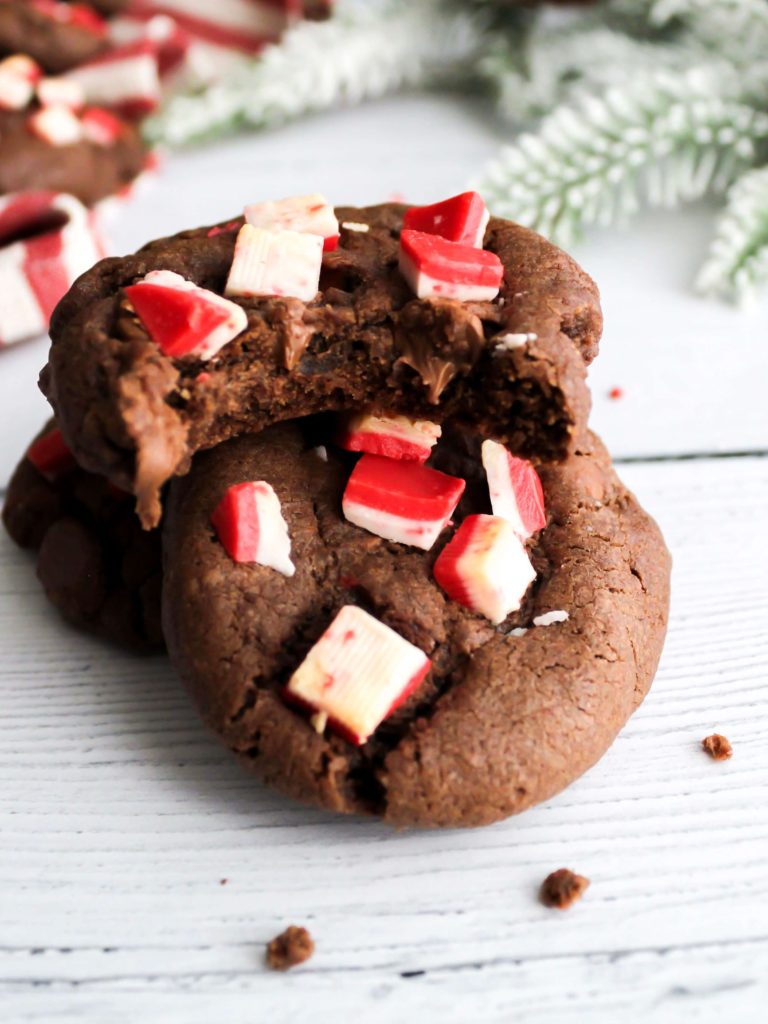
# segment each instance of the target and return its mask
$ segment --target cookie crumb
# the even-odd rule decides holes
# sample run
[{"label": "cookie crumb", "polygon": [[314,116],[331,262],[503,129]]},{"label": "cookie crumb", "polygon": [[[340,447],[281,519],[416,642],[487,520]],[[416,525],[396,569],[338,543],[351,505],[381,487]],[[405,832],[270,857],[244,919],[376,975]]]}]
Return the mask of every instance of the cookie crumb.
[{"label": "cookie crumb", "polygon": [[286,930],[269,942],[266,948],[266,960],[268,967],[274,970],[285,971],[306,961],[313,955],[315,946],[311,936],[305,928],[296,926],[289,926]]},{"label": "cookie crumb", "polygon": [[542,884],[540,891],[540,900],[545,906],[561,909],[565,909],[569,907],[584,894],[590,883],[589,879],[573,872],[569,869],[563,868],[550,873]]},{"label": "cookie crumb", "polygon": [[229,878],[221,878],[219,882],[220,885],[223,886],[227,885],[229,880],[227,879]]},{"label": "cookie crumb", "polygon": [[733,751],[731,743],[725,736],[718,734],[712,734],[702,740],[702,747],[710,756],[713,760],[718,761],[726,760],[731,758]]}]

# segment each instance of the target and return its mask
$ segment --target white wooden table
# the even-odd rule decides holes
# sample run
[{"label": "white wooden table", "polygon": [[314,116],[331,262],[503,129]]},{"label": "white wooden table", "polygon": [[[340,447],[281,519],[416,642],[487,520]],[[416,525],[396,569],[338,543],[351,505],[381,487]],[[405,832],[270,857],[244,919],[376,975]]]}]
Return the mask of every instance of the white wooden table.
[{"label": "white wooden table", "polygon": [[[247,778],[202,729],[164,659],[137,660],[70,632],[46,606],[26,557],[0,537],[0,1019],[6,1024],[123,1024],[231,1024],[294,1020],[487,1022],[764,1021],[768,996],[768,758],[766,695],[768,679],[768,407],[768,304],[748,315],[693,297],[688,286],[711,223],[709,210],[647,216],[625,231],[593,235],[577,254],[601,283],[608,322],[603,351],[593,371],[594,423],[624,466],[621,472],[661,523],[674,556],[673,609],[666,652],[652,694],[601,763],[562,795],[516,819],[478,831],[396,834],[375,823],[341,820],[287,803]],[[378,201],[397,191],[418,202],[460,190],[498,146],[500,133],[473,105],[410,96],[174,159],[113,225],[115,251],[128,251],[148,238],[234,213],[249,199],[320,189],[339,202]],[[0,480],[4,481],[46,412],[34,384],[47,348],[42,340],[0,354]],[[318,943],[315,958],[290,975],[275,975],[263,968],[263,944],[290,922],[307,924]],[[593,879],[584,900],[566,913],[545,910],[536,901],[537,885],[551,869],[567,865]],[[715,764],[699,750],[700,738],[717,729],[735,746],[732,761]],[[620,402],[606,397],[614,385],[626,391]]]}]

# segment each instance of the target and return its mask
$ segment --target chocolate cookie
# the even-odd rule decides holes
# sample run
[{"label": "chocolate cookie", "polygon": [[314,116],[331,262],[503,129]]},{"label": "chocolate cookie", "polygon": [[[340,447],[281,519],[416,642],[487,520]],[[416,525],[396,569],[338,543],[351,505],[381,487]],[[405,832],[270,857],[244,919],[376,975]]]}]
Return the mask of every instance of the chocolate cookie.
[{"label": "chocolate cookie", "polygon": [[223,292],[242,218],[213,229],[198,229],[152,243],[130,257],[104,260],[80,278],[53,314],[51,360],[41,376],[41,387],[53,405],[65,437],[82,465],[136,494],[143,524],[155,526],[160,517],[159,490],[170,477],[187,472],[193,454],[238,434],[257,431],[280,420],[322,411],[366,407],[439,421],[454,420],[503,441],[521,455],[562,459],[576,444],[589,407],[585,365],[595,356],[602,324],[596,286],[571,258],[529,229],[493,218],[485,234],[484,248],[500,258],[505,276],[496,300],[480,302],[416,298],[398,269],[399,238],[406,207],[387,204],[362,209],[340,208],[341,236],[338,250],[324,253],[319,293],[307,302],[293,298],[261,297],[235,300],[247,312],[247,328],[208,362],[164,356],[137,317],[123,289],[153,270],[169,270],[219,295]]},{"label": "chocolate cookie", "polygon": [[69,144],[56,145],[34,133],[30,128],[30,118],[37,110],[35,106],[19,111],[0,111],[0,194],[32,190],[71,193],[88,205],[121,191],[144,169],[147,154],[135,128],[109,115],[115,138],[98,142],[85,137]]},{"label": "chocolate cookie", "polygon": [[[476,826],[504,818],[555,794],[597,761],[649,689],[661,650],[668,614],[669,558],[658,528],[618,479],[599,440],[591,435],[560,464],[539,465],[549,521],[529,547],[538,576],[519,609],[498,627],[447,597],[434,580],[432,566],[449,532],[428,553],[386,541],[346,521],[339,506],[353,456],[311,446],[324,434],[321,420],[276,425],[257,436],[242,436],[196,456],[190,474],[171,484],[164,528],[163,626],[170,655],[205,721],[256,776],[294,798],[339,812],[377,815],[395,826]],[[431,658],[431,670],[415,690],[362,745],[355,745],[288,705],[282,695],[287,682],[341,607],[352,604],[364,609]],[[247,481],[267,481],[277,493],[290,534],[295,575],[289,577],[263,565],[233,562],[211,525],[211,516],[228,487]],[[432,458],[433,464],[462,474],[469,484],[455,519],[489,510],[488,489],[480,478],[474,440],[448,430]]]},{"label": "chocolate cookie", "polygon": [[[37,551],[37,574],[47,595],[66,620],[76,626],[97,633],[133,651],[157,650],[163,646],[160,624],[161,561],[159,531],[143,531],[134,514],[129,494],[118,492],[107,480],[81,470],[73,461],[44,476],[25,455],[10,481],[1,517],[8,533],[19,546]],[[52,420],[37,437],[49,437],[56,424]]]},{"label": "chocolate cookie", "polygon": [[69,5],[49,0],[0,0],[0,58],[21,52],[33,58],[45,72],[56,75],[67,71],[105,51],[109,45],[104,21],[86,3]]}]

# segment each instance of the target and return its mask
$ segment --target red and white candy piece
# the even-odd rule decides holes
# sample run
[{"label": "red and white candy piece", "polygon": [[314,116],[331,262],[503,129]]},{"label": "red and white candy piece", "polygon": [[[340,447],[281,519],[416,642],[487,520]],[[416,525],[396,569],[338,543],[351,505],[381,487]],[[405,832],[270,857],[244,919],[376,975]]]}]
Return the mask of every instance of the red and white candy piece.
[{"label": "red and white candy piece", "polygon": [[309,710],[352,743],[362,745],[383,721],[416,690],[430,669],[431,661],[420,649],[359,607],[348,605],[343,607],[288,682],[284,694],[287,700]]},{"label": "red and white candy piece", "polygon": [[387,417],[364,413],[347,416],[341,422],[337,436],[337,444],[347,451],[364,452],[396,459],[424,462],[429,458],[433,447],[441,435],[441,427],[428,421],[414,420],[404,416]]},{"label": "red and white candy piece", "polygon": [[59,427],[54,427],[32,443],[26,453],[26,457],[38,471],[42,475],[50,480],[54,479],[64,472],[74,467],[76,463],[71,451],[64,440]]},{"label": "red and white candy piece", "polygon": [[191,36],[217,48],[239,50],[246,53],[257,53],[267,42],[275,40],[289,23],[289,9],[287,0],[220,0],[214,3],[210,0],[132,0],[128,10],[131,16],[147,18],[160,14],[170,15]]},{"label": "red and white candy piece", "polygon": [[192,357],[208,361],[247,327],[247,315],[241,307],[211,291],[198,286],[173,271],[159,270],[149,273],[137,283],[124,289],[138,316],[161,351],[171,358]]},{"label": "red and white candy piece", "polygon": [[279,499],[271,485],[264,481],[250,481],[231,486],[224,495],[211,517],[211,521],[223,546],[234,561],[241,563],[256,563],[273,569],[289,577],[294,575],[295,567],[290,558],[291,542]]},{"label": "red and white candy piece", "polygon": [[26,122],[29,131],[48,144],[55,147],[74,145],[81,141],[83,134],[82,127],[79,119],[76,115],[68,106],[58,105],[44,106],[28,116]]},{"label": "red and white candy piece", "polygon": [[538,474],[531,463],[510,454],[504,446],[491,440],[484,440],[481,449],[482,462],[486,472],[493,514],[510,522],[518,536],[525,540],[547,525],[543,490]]},{"label": "red and white candy piece", "polygon": [[247,297],[258,296],[290,296],[308,302],[317,294],[322,263],[323,239],[318,235],[287,231],[270,231],[244,224],[237,236],[233,260],[224,294]]},{"label": "red and white candy piece", "polygon": [[80,110],[85,105],[85,94],[83,88],[78,82],[61,76],[41,78],[36,87],[37,98],[42,106],[62,106],[74,111]]},{"label": "red and white candy piece", "polygon": [[0,345],[13,343],[45,332],[54,307],[78,276],[102,257],[102,244],[93,219],[81,203],[70,195],[47,192],[28,192],[0,197]]},{"label": "red and white candy piece", "polygon": [[80,120],[83,136],[88,141],[100,146],[108,147],[114,144],[126,130],[126,124],[109,111],[100,107],[88,107],[80,116]]},{"label": "red and white candy piece", "polygon": [[17,54],[0,61],[0,110],[22,110],[29,105],[33,98],[35,85],[41,76],[41,70],[35,61],[25,55]]},{"label": "red and white candy piece", "polygon": [[148,40],[140,40],[135,43],[114,49],[102,56],[96,57],[67,73],[66,78],[77,83],[82,89],[88,103],[112,108],[129,117],[139,117],[147,114],[157,107],[161,96],[157,45]]},{"label": "red and white candy piece", "polygon": [[65,3],[58,0],[31,0],[30,6],[58,22],[73,25],[99,37],[103,37],[106,33],[106,22],[90,5],[79,3]]},{"label": "red and white candy piece", "polygon": [[436,581],[451,599],[486,617],[494,624],[499,624],[512,612],[519,608],[530,584],[535,578],[536,574],[523,544],[509,522],[496,516],[471,515],[464,520],[454,536],[435,561],[433,572]]},{"label": "red and white candy piece", "polygon": [[404,219],[404,228],[441,236],[447,240],[482,249],[484,235],[490,216],[482,197],[476,192],[466,192],[441,202],[427,206],[410,208],[406,213]]},{"label": "red and white candy piece", "polygon": [[449,241],[437,235],[411,230],[403,230],[401,234],[399,266],[402,274],[418,298],[444,297],[466,301],[489,301],[496,297],[502,284],[504,273],[503,264],[495,253]]},{"label": "red and white candy piece", "polygon": [[349,479],[343,496],[342,507],[347,520],[385,539],[429,550],[442,530],[447,526],[465,488],[465,481],[414,462],[386,458],[376,455],[364,454],[357,463]]},{"label": "red and white candy piece", "polygon": [[304,196],[290,197],[280,200],[248,205],[244,211],[246,223],[258,228],[271,231],[291,231],[319,235],[323,238],[325,252],[337,248],[339,237],[339,224],[333,208],[321,194],[312,194]]}]

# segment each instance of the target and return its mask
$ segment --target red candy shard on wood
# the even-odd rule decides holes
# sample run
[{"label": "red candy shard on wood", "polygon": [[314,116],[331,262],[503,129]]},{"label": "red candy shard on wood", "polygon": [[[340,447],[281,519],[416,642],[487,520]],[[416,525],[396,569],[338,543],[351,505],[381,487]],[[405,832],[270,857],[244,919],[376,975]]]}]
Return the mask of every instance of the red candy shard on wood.
[{"label": "red candy shard on wood", "polygon": [[440,236],[450,241],[482,249],[484,235],[489,219],[489,213],[481,196],[476,192],[469,191],[432,205],[411,208],[405,213],[403,228]]},{"label": "red candy shard on wood", "polygon": [[404,416],[387,417],[365,413],[351,415],[342,419],[337,436],[337,445],[348,451],[365,452],[393,459],[424,462],[429,458],[433,447],[441,435],[441,427],[428,421],[414,420]]},{"label": "red candy shard on wood", "polygon": [[503,445],[487,439],[482,445],[482,460],[487,476],[493,514],[509,521],[521,539],[526,539],[547,525],[543,489],[538,474],[531,463],[511,455]]},{"label": "red candy shard on wood", "polygon": [[415,691],[429,671],[432,662],[421,650],[384,624],[357,606],[348,605],[343,607],[288,682],[283,695],[287,700],[315,713],[334,730],[357,745],[364,743],[382,722]]},{"label": "red candy shard on wood", "polygon": [[64,440],[59,427],[54,427],[31,444],[26,454],[27,460],[46,478],[53,479],[68,470],[75,467],[76,463],[71,451]]},{"label": "red candy shard on wood", "polygon": [[513,611],[519,609],[526,592],[536,574],[521,540],[508,522],[495,516],[471,515],[466,518],[436,560],[433,569],[435,579],[448,596],[469,609],[485,616],[494,624],[500,624]]},{"label": "red candy shard on wood", "polygon": [[192,357],[208,360],[247,327],[247,316],[242,307],[169,271],[152,271],[139,282],[124,289],[142,323],[163,353],[172,358]]},{"label": "red candy shard on wood", "polygon": [[497,296],[504,277],[504,267],[496,253],[449,241],[436,235],[405,229],[401,234],[399,266],[402,274],[418,298],[442,297],[466,301],[490,301]]},{"label": "red candy shard on wood", "polygon": [[287,525],[283,516],[280,502],[272,486],[264,481],[250,481],[234,485],[229,488],[212,514],[211,521],[223,546],[232,559],[239,563],[258,563],[290,577],[296,572],[290,557],[291,544]]},{"label": "red candy shard on wood", "polygon": [[386,458],[378,455],[364,454],[353,470],[344,493],[342,507],[347,520],[385,539],[429,550],[441,532],[448,524],[465,488],[465,481],[414,462]]}]

